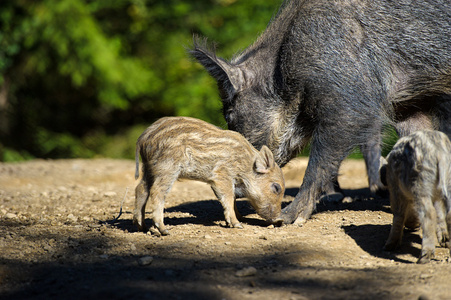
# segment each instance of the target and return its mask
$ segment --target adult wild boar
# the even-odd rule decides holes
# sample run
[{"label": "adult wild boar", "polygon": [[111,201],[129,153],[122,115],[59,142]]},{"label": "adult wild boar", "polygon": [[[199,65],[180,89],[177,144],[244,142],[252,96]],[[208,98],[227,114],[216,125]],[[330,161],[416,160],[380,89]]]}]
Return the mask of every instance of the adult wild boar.
[{"label": "adult wild boar", "polygon": [[337,176],[339,165],[355,146],[364,146],[373,157],[367,162],[377,177],[379,161],[381,128],[385,124],[394,125],[401,137],[419,129],[439,129],[451,136],[451,2],[435,0],[406,1],[370,0],[300,0],[283,2],[282,7],[256,42],[229,61],[217,57],[212,49],[197,38],[191,53],[217,81],[223,104],[223,113],[230,129],[240,132],[257,148],[265,144],[271,149],[280,165],[287,163],[310,141],[311,147],[309,162],[302,185],[294,201],[283,210],[282,217],[286,223],[309,219],[321,194]]}]

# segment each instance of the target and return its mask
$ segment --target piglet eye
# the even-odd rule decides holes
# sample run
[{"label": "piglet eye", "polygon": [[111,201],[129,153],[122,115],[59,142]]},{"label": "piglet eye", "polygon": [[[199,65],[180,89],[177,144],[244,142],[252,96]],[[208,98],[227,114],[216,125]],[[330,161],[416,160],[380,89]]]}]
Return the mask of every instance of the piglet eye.
[{"label": "piglet eye", "polygon": [[279,194],[283,191],[282,190],[281,186],[277,183],[272,183],[271,186],[271,190],[273,193],[278,195]]}]

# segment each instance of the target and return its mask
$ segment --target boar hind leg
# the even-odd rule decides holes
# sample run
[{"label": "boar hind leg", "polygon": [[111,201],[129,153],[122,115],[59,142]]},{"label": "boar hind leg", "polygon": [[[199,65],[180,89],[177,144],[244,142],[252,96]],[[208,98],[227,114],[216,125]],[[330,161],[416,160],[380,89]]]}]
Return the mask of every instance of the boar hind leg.
[{"label": "boar hind leg", "polygon": [[379,172],[381,152],[381,146],[380,148],[381,140],[381,136],[380,132],[376,132],[372,138],[365,144],[361,147],[361,151],[363,155],[366,165],[367,172],[370,191],[374,194],[379,190],[383,188],[383,185],[380,180]]},{"label": "boar hind leg", "polygon": [[326,201],[333,202],[337,202],[341,201],[344,197],[344,194],[342,189],[340,188],[338,180],[338,176],[336,176],[330,181],[325,185],[324,192],[323,190],[324,196],[320,199]]}]

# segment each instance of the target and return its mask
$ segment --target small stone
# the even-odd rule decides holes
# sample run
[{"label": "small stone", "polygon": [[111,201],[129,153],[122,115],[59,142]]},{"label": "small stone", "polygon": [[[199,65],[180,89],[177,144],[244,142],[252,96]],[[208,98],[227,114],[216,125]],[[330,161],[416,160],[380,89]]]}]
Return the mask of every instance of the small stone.
[{"label": "small stone", "polygon": [[13,219],[17,218],[17,215],[13,213],[7,213],[5,216],[6,219]]},{"label": "small stone", "polygon": [[104,195],[106,197],[113,197],[117,196],[117,193],[112,191],[108,191],[110,192],[105,192]]},{"label": "small stone", "polygon": [[353,203],[354,201],[352,197],[346,196],[348,197],[344,197],[342,201],[342,203]]},{"label": "small stone", "polygon": [[430,274],[420,274],[419,278],[423,280],[424,280],[434,277]]},{"label": "small stone", "polygon": [[237,271],[235,274],[235,276],[240,277],[244,277],[253,276],[257,274],[257,269],[253,267],[248,267]]},{"label": "small stone", "polygon": [[68,219],[73,222],[77,222],[78,220],[79,219],[72,214],[70,214],[67,216],[67,220]]},{"label": "small stone", "polygon": [[207,234],[207,235],[204,236],[205,239],[211,239],[212,237],[211,236]]},{"label": "small stone", "polygon": [[88,186],[86,190],[88,191],[88,192],[97,194],[98,192],[96,188],[91,186],[89,186],[89,188]]},{"label": "small stone", "polygon": [[231,245],[231,242],[225,242],[225,245]]},{"label": "small stone", "polygon": [[53,247],[51,245],[47,244],[43,246],[43,249],[48,252],[52,252],[53,251]]},{"label": "small stone", "polygon": [[136,251],[137,249],[135,244],[131,244],[130,246],[130,250],[132,251]]},{"label": "small stone", "polygon": [[145,257],[141,257],[138,261],[138,264],[142,266],[150,265],[153,261],[153,257],[149,256],[143,256]]}]

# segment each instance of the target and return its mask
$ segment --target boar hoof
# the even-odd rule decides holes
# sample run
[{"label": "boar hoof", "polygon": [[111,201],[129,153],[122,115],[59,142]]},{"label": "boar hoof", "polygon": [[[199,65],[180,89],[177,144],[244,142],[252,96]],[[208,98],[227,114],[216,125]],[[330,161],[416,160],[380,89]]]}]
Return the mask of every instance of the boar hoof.
[{"label": "boar hoof", "polygon": [[386,251],[391,251],[389,252],[396,250],[398,247],[399,246],[397,242],[388,242],[384,245],[383,250]]},{"label": "boar hoof", "polygon": [[283,221],[283,224],[291,224],[296,220],[297,216],[297,214],[295,214],[287,209],[288,206],[283,209],[281,214],[279,218],[280,219]]},{"label": "boar hoof", "polygon": [[298,226],[301,227],[305,224],[307,220],[301,216],[299,216],[293,223],[293,224]]},{"label": "boar hoof", "polygon": [[323,195],[320,199],[321,203],[322,202],[339,203],[340,202],[343,200],[344,196],[343,194],[338,192],[333,192],[335,193],[331,193]]}]

